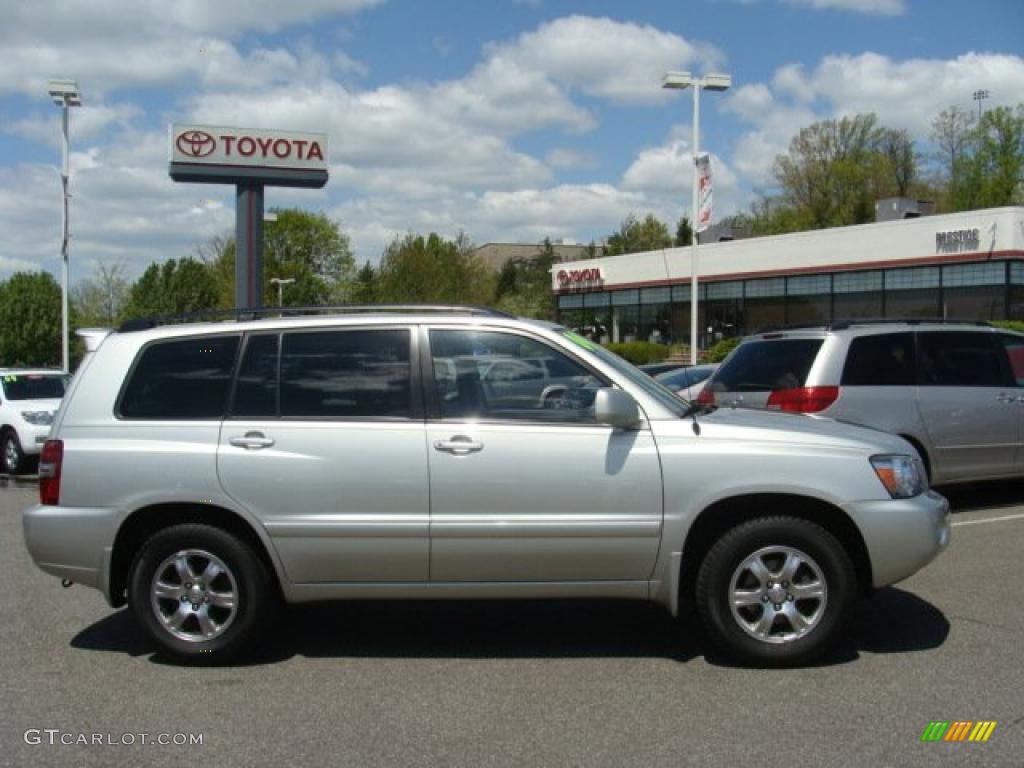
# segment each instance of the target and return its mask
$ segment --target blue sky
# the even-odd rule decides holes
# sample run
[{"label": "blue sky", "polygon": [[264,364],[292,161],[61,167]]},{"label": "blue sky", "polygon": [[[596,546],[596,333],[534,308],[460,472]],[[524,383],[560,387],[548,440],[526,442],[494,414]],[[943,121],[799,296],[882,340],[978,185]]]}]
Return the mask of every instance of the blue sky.
[{"label": "blue sky", "polygon": [[992,92],[986,106],[1024,102],[1024,3],[1019,0],[661,0],[562,2],[558,0],[289,0],[180,0],[172,5],[148,0],[57,0],[19,4],[6,11],[0,43],[0,278],[22,269],[59,268],[58,112],[44,95],[49,76],[77,78],[86,106],[72,112],[72,279],[85,277],[100,264],[122,263],[135,276],[151,261],[183,256],[233,227],[233,195],[230,187],[174,184],[166,174],[166,125],[172,121],[329,132],[331,181],[323,191],[267,189],[267,204],[325,210],[351,237],[357,260],[376,262],[386,242],[405,231],[467,232],[476,242],[601,239],[630,212],[674,221],[689,208],[691,99],[658,87],[664,70],[723,71],[733,75],[733,89],[702,98],[701,149],[713,153],[717,217],[748,208],[756,190],[770,189],[772,161],[799,128],[815,120],[862,111],[876,111],[886,125],[908,129],[926,152],[930,122],[941,109],[954,104],[973,110],[972,91],[982,87]]}]

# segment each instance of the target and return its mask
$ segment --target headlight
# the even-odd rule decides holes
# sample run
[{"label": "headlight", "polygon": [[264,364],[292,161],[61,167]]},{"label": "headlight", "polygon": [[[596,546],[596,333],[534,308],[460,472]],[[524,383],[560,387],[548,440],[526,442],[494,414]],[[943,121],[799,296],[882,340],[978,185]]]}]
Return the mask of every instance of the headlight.
[{"label": "headlight", "polygon": [[922,465],[917,459],[907,455],[876,455],[869,459],[877,476],[893,498],[909,498],[920,494],[927,490],[927,481],[925,472]]},{"label": "headlight", "polygon": [[53,418],[53,413],[48,411],[24,411],[20,413],[27,423],[38,426],[47,426],[52,424]]}]

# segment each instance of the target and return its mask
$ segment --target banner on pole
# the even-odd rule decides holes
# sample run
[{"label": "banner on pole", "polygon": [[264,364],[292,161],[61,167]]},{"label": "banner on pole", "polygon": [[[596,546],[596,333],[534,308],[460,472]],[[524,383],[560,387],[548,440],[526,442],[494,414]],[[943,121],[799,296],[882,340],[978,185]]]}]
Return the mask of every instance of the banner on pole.
[{"label": "banner on pole", "polygon": [[695,227],[696,232],[703,232],[711,226],[712,218],[712,177],[709,153],[702,153],[695,158],[696,171],[698,178],[698,215]]}]

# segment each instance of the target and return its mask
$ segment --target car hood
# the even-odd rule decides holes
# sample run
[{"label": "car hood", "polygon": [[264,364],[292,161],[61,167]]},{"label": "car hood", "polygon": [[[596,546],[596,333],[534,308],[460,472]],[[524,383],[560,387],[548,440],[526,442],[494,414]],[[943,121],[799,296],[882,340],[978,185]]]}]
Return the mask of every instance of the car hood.
[{"label": "car hood", "polygon": [[[840,422],[824,417],[736,408],[719,408],[712,412],[696,416],[701,436],[715,439],[837,448],[872,454],[889,453],[914,454],[914,449],[902,438],[879,430]],[[693,417],[686,417],[673,423],[668,432],[682,431],[693,435]]]}]

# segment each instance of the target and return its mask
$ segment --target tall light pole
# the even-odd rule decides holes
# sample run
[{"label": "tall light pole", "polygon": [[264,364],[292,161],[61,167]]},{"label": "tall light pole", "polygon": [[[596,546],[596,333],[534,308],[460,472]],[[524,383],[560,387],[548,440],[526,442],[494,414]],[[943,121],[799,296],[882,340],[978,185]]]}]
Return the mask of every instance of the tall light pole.
[{"label": "tall light pole", "polygon": [[62,236],[61,243],[62,265],[62,328],[61,332],[62,346],[62,368],[65,373],[69,372],[69,308],[68,304],[69,280],[69,151],[69,108],[81,106],[81,98],[76,81],[67,79],[51,79],[48,83],[48,92],[54,103],[62,108],[62,166],[61,170],[62,190]]},{"label": "tall light pole", "polygon": [[270,278],[270,284],[277,285],[278,291],[278,304],[279,308],[283,306],[283,285],[290,285],[296,282],[296,278],[289,278],[285,279],[277,278]]},{"label": "tall light pole", "polygon": [[973,94],[973,100],[978,101],[978,118],[980,123],[982,116],[982,101],[990,97],[990,91],[978,89]]},{"label": "tall light pole", "polygon": [[723,74],[708,74],[703,77],[693,77],[690,72],[672,72],[665,73],[661,87],[669,89],[678,89],[693,88],[693,151],[694,167],[692,187],[692,203],[691,226],[692,235],[691,254],[691,363],[695,366],[698,362],[698,282],[698,244],[697,223],[699,212],[699,200],[698,177],[696,164],[699,153],[699,115],[700,93],[702,89],[714,91],[726,91],[731,85],[731,76]]}]

